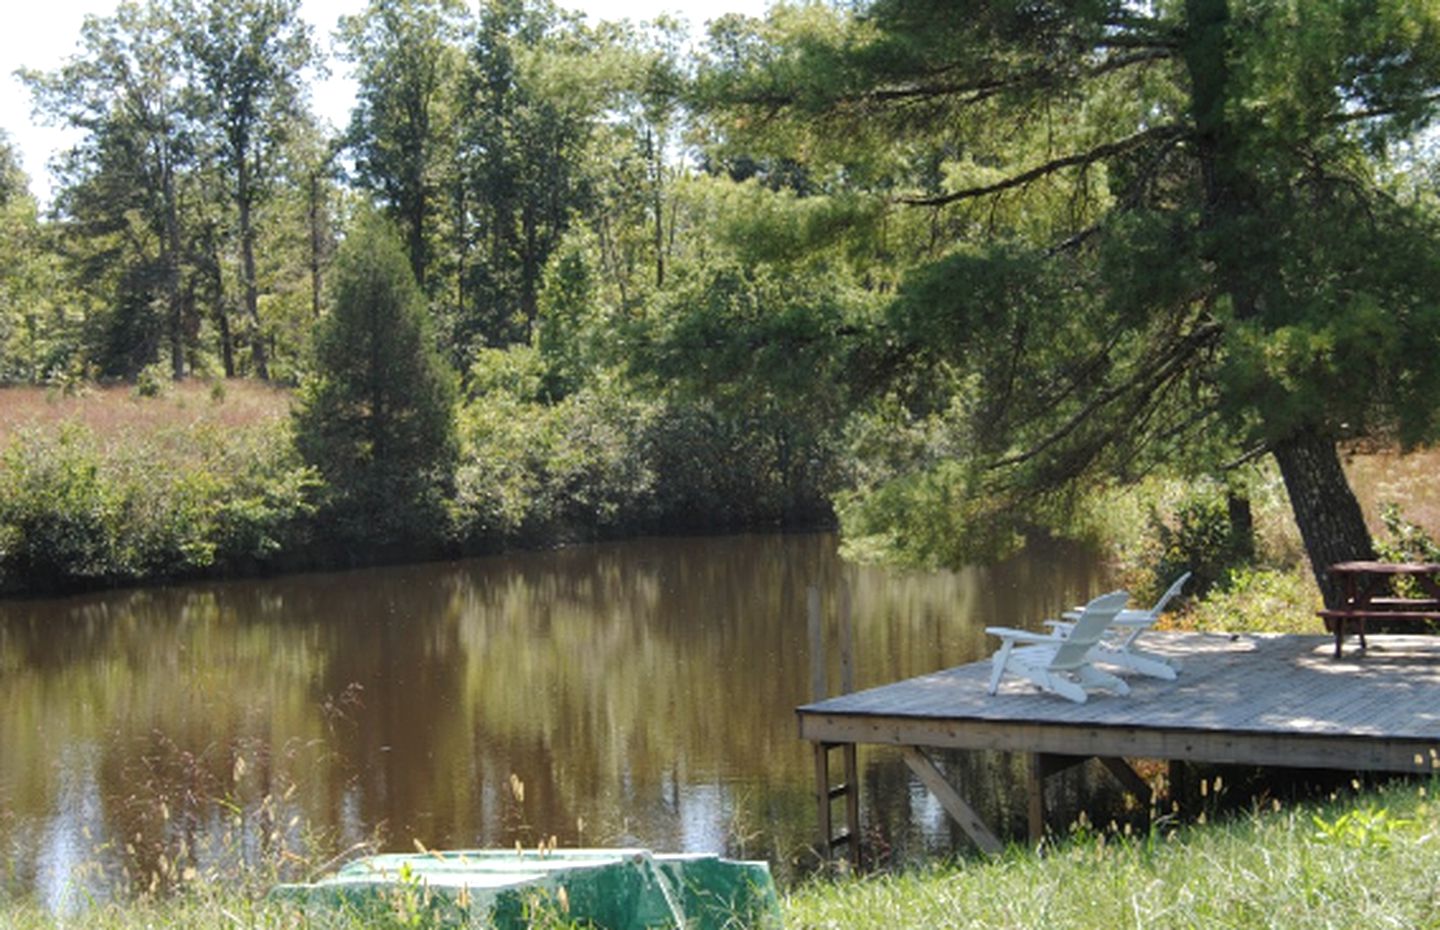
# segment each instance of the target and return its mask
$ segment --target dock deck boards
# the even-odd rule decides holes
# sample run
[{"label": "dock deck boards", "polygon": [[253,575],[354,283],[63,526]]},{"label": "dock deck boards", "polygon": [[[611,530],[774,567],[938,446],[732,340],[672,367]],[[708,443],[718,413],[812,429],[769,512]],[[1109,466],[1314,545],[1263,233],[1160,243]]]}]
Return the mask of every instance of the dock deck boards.
[{"label": "dock deck boards", "polygon": [[885,744],[1351,769],[1405,771],[1440,769],[1440,638],[1419,636],[1373,636],[1369,650],[1334,658],[1332,637],[1324,636],[1176,633],[1151,633],[1145,639],[1146,649],[1178,658],[1184,667],[1173,683],[1129,674],[1130,696],[1095,695],[1083,706],[1043,692],[1024,680],[1007,677],[994,697],[985,693],[991,664],[985,660],[798,707],[801,737],[817,742]]}]

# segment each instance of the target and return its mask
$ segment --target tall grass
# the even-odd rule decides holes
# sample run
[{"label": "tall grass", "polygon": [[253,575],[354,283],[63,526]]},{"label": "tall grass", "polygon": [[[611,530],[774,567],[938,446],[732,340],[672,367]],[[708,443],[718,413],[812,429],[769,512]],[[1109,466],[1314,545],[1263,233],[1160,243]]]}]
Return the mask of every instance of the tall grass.
[{"label": "tall grass", "polygon": [[1393,787],[1371,794],[1336,800],[1319,808],[1303,806],[1258,811],[1221,825],[1195,826],[1131,839],[1085,831],[1041,855],[1017,849],[997,861],[932,867],[898,874],[836,882],[817,881],[795,890],[786,900],[786,927],[892,930],[897,927],[1054,929],[1063,928],[1290,928],[1433,927],[1440,924],[1440,816],[1431,788]]},{"label": "tall grass", "polygon": [[[1061,930],[1065,928],[1412,928],[1440,926],[1440,784],[1411,784],[1334,797],[1324,803],[1262,806],[1224,822],[1172,828],[1163,823],[1146,835],[1130,836],[1077,826],[1069,836],[1038,852],[1015,846],[999,859],[936,864],[893,874],[805,881],[783,899],[784,925],[795,930],[894,930],[908,927]],[[55,916],[31,904],[0,901],[0,925],[13,930],[181,930],[235,930],[241,928],[368,930],[429,926],[420,913],[402,908],[365,916],[303,911],[265,901],[251,875],[189,883],[173,894],[98,905],[68,916]],[[538,915],[534,927],[569,927],[556,913]]]},{"label": "tall grass", "polygon": [[0,448],[9,444],[20,432],[39,430],[54,432],[67,424],[82,426],[105,443],[126,442],[130,437],[208,424],[222,431],[242,430],[283,422],[289,415],[291,392],[284,388],[253,381],[237,380],[210,383],[191,380],[165,385],[157,396],[148,397],[125,385],[84,385],[68,391],[55,388],[17,386],[0,389]]}]

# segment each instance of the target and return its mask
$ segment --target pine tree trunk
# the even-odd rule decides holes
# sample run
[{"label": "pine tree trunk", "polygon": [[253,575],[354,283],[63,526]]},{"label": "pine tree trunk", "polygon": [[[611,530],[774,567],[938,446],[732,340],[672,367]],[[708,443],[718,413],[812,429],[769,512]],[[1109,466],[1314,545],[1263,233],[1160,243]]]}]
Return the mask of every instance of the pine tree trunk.
[{"label": "pine tree trunk", "polygon": [[1332,608],[1340,607],[1342,595],[1339,585],[1327,576],[1326,567],[1339,561],[1374,559],[1374,549],[1362,512],[1343,471],[1334,443],[1312,430],[1304,430],[1275,445],[1272,450],[1280,469],[1290,499],[1292,510],[1326,606]]}]

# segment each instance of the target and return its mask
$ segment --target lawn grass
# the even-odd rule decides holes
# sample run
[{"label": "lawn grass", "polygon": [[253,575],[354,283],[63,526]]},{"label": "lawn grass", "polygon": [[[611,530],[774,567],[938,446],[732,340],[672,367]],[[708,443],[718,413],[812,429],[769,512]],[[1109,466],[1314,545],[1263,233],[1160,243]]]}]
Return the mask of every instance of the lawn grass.
[{"label": "lawn grass", "polygon": [[898,927],[957,928],[1213,928],[1440,927],[1440,814],[1433,786],[1392,787],[1316,807],[1305,805],[1253,812],[1219,825],[1199,824],[1134,840],[1083,832],[1042,855],[1016,849],[996,861],[934,866],[896,874],[835,882],[815,880],[786,897],[786,927],[846,930],[893,930]]}]

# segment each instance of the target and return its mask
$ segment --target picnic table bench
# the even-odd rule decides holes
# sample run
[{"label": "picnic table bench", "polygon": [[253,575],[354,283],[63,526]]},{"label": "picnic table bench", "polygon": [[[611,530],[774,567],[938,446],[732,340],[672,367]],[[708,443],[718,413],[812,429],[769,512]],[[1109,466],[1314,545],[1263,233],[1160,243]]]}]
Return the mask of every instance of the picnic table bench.
[{"label": "picnic table bench", "polygon": [[[1440,624],[1440,563],[1394,563],[1374,561],[1353,561],[1334,564],[1327,569],[1328,573],[1341,579],[1344,586],[1344,601],[1340,607],[1316,611],[1336,638],[1335,657],[1340,657],[1344,637],[1352,627],[1358,634],[1362,651],[1366,648],[1365,630],[1367,622]],[[1420,597],[1397,597],[1388,589],[1395,578],[1413,578],[1424,594]]]}]

